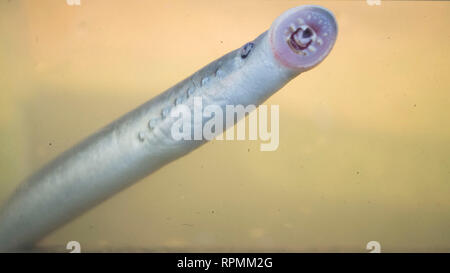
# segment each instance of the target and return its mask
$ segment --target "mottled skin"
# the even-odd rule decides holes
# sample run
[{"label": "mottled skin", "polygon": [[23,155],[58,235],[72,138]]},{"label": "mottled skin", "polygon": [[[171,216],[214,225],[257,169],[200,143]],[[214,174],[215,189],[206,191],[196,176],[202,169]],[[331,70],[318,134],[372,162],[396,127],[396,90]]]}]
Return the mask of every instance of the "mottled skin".
[{"label": "mottled skin", "polygon": [[[299,74],[318,64],[327,56],[335,41],[337,32],[336,23],[330,12],[318,6],[302,6],[287,11],[276,20],[269,31],[264,32],[253,41],[213,62],[171,88],[110,124],[55,159],[42,169],[23,182],[9,200],[5,203],[0,212],[0,251],[16,251],[30,246],[47,234],[90,208],[168,163],[190,152],[206,142],[206,139],[193,141],[184,140],[176,141],[171,136],[171,127],[175,120],[169,113],[176,107],[185,105],[192,109],[194,96],[201,97],[205,106],[215,104],[225,109],[225,105],[259,105]],[[328,34],[324,37],[323,28],[316,19],[326,23]],[[315,45],[317,51],[306,53],[302,51],[310,50],[309,45]],[[303,18],[306,24],[301,24],[298,18]],[[317,36],[322,38],[321,45],[318,44]],[[287,26],[292,26],[290,31]]]}]

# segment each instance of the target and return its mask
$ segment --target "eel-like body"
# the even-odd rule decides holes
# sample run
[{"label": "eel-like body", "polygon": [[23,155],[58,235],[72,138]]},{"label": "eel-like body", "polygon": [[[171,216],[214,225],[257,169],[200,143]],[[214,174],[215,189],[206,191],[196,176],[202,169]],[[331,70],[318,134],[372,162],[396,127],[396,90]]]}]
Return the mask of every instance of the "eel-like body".
[{"label": "eel-like body", "polygon": [[[22,183],[0,210],[0,251],[18,251],[34,245],[38,240],[83,212],[170,162],[192,151],[207,141],[204,137],[199,140],[175,140],[171,135],[171,127],[177,119],[169,113],[183,106],[193,111],[195,97],[202,99],[203,107],[216,104],[224,110],[226,105],[259,105],[299,74],[312,68],[321,62],[331,50],[337,37],[337,24],[331,12],[319,6],[301,6],[288,10],[276,19],[268,31],[264,32],[254,40],[216,60],[176,85],[118,119],[62,154]],[[209,120],[203,117],[202,124]]]}]

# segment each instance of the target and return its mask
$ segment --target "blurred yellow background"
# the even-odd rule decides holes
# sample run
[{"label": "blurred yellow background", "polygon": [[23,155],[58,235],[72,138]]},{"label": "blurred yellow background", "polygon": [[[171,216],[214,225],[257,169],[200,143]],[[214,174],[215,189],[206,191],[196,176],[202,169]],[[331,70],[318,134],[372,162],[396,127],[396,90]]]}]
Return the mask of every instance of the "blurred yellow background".
[{"label": "blurred yellow background", "polygon": [[335,12],[339,27],[338,41],[330,55],[321,65],[295,79],[265,103],[280,105],[280,146],[276,152],[259,152],[259,141],[214,141],[176,161],[89,211],[41,241],[38,247],[65,251],[67,241],[80,241],[83,251],[345,251],[367,252],[366,243],[373,240],[381,242],[382,251],[450,251],[450,2],[381,1],[381,6],[370,6],[364,1],[196,1],[81,0],[81,6],[70,6],[63,0],[30,1],[2,0],[0,7],[0,202],[4,201],[22,180],[57,155],[113,120],[175,84],[213,60],[253,39],[268,28],[276,17],[289,8],[304,4],[320,4]]}]

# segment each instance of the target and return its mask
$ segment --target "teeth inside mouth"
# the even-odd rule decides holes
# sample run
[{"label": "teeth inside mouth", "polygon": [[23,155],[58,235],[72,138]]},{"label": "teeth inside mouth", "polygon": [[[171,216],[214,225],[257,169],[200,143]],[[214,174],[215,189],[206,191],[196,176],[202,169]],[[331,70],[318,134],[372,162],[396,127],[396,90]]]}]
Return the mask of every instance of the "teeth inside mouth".
[{"label": "teeth inside mouth", "polygon": [[298,54],[304,55],[308,55],[307,49],[311,52],[315,52],[316,48],[311,44],[316,41],[317,37],[316,33],[312,28],[307,25],[302,25],[297,28],[291,27],[288,31],[287,43],[294,52]]}]

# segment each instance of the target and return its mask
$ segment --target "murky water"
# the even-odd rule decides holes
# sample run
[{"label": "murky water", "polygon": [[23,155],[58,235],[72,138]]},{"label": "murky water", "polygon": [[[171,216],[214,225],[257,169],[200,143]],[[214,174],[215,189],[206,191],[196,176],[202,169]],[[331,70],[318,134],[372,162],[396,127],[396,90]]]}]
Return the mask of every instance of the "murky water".
[{"label": "murky water", "polygon": [[169,165],[91,210],[42,240],[37,247],[43,250],[65,251],[67,241],[80,241],[83,251],[365,251],[368,241],[379,241],[383,251],[450,251],[450,24],[450,3],[433,1],[381,1],[381,6],[369,6],[366,1],[147,1],[81,0],[81,6],[69,6],[65,0],[30,1],[0,1],[0,202],[6,200],[20,181],[60,153],[103,126],[178,82],[213,60],[253,39],[268,28],[274,19],[287,9],[297,5],[314,3],[327,7],[335,13],[339,26],[338,40],[331,54],[321,65],[295,79],[265,103],[280,106],[280,146],[275,152],[260,152],[260,141],[214,141]]}]

